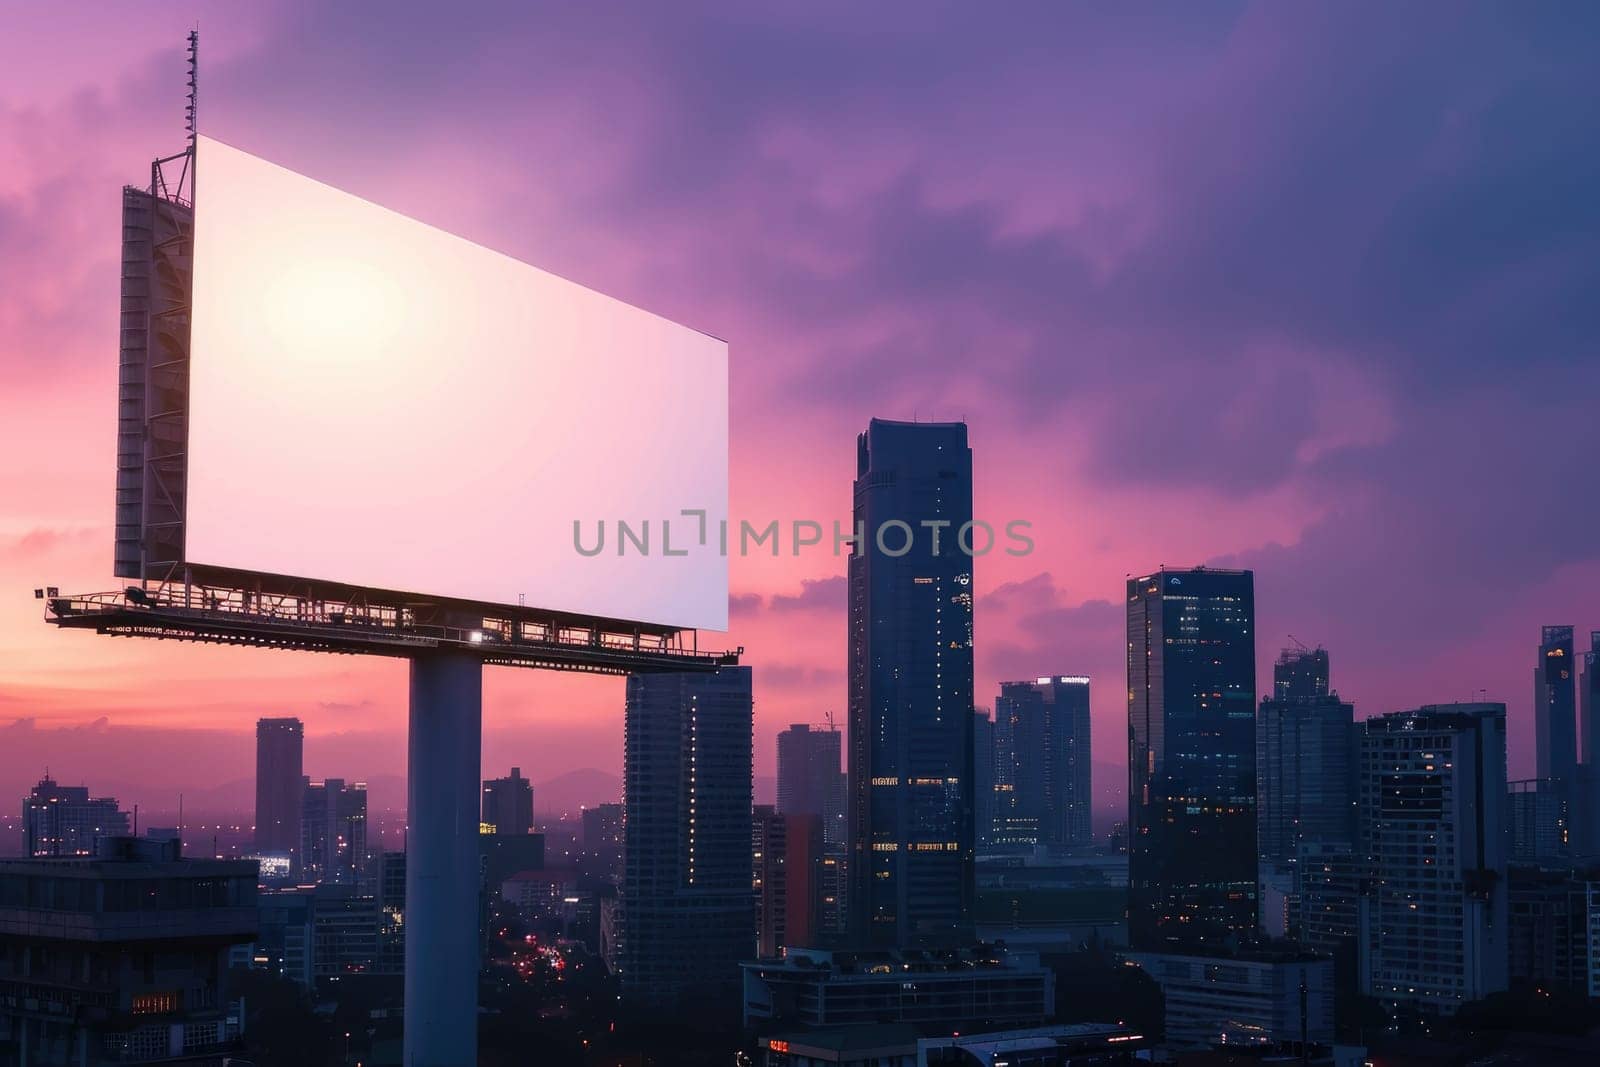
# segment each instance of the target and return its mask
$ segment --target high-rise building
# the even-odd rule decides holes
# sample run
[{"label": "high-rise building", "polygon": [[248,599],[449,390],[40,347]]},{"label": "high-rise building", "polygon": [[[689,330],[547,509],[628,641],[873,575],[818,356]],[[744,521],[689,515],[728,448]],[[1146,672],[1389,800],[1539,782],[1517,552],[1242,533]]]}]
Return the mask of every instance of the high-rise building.
[{"label": "high-rise building", "polygon": [[1257,924],[1256,772],[1253,574],[1248,571],[1198,569],[1161,571],[1128,581],[1128,672],[1130,763],[1129,817],[1130,945],[1139,951],[1218,946],[1253,934]]},{"label": "high-rise building", "polygon": [[975,838],[976,848],[981,853],[990,849],[994,843],[995,820],[997,815],[996,776],[996,751],[995,724],[986,709],[974,709],[974,780]]},{"label": "high-rise building", "polygon": [[1260,860],[1264,866],[1292,869],[1302,844],[1354,847],[1357,810],[1356,782],[1357,738],[1353,708],[1330,691],[1328,683],[1328,653],[1321,648],[1313,650],[1284,649],[1274,669],[1274,696],[1261,703],[1256,725],[1257,813]]},{"label": "high-rise building", "polygon": [[628,677],[626,691],[624,789],[625,818],[620,966],[623,999],[635,1013],[675,1012],[692,1003],[701,1012],[736,1005],[740,978],[739,963],[755,953],[755,910],[752,889],[752,681],[749,667],[725,667],[715,673],[638,674]]},{"label": "high-rise building", "polygon": [[94,855],[97,841],[106,837],[125,836],[129,833],[129,816],[120,810],[116,798],[91,798],[88,788],[80,786],[61,786],[46,774],[23,800],[24,854],[31,857],[85,856]]},{"label": "high-rise building", "polygon": [[754,888],[757,907],[757,955],[762,958],[780,956],[788,947],[816,947],[820,909],[819,874],[823,855],[822,820],[815,814],[783,814],[770,805],[758,805],[754,810],[753,831]]},{"label": "high-rise building", "polygon": [[[1569,841],[1572,851],[1591,863],[1600,860],[1600,631],[1591,631],[1590,648],[1583,653],[1579,690],[1582,759],[1578,772],[1576,787],[1569,795]],[[1600,960],[1600,942],[1596,942],[1596,957]]]},{"label": "high-rise building", "polygon": [[533,832],[533,789],[529,780],[521,776],[519,767],[512,767],[510,777],[484,780],[481,810],[481,823],[494,827],[492,832],[497,834],[524,835]]},{"label": "high-rise building", "polygon": [[1002,682],[996,704],[994,780],[1005,787],[996,804],[997,834],[1003,843],[1063,848],[1091,844],[1091,782],[1089,678],[1081,676],[1051,676],[1029,681]]},{"label": "high-rise building", "polygon": [[1507,793],[1505,704],[1466,703],[1428,706],[1369,719],[1363,723],[1360,760],[1361,851],[1371,864],[1371,881],[1362,903],[1361,930],[1362,992],[1391,1006],[1433,1014],[1451,1014],[1463,1004],[1507,988],[1507,873],[1504,806]]},{"label": "high-rise building", "polygon": [[1568,791],[1557,779],[1526,779],[1508,782],[1508,797],[1509,862],[1521,864],[1560,863],[1568,853]]},{"label": "high-rise building", "polygon": [[383,851],[378,858],[377,900],[380,914],[378,936],[378,974],[404,974],[404,964],[406,853],[402,851]]},{"label": "high-rise building", "polygon": [[[384,922],[378,898],[347,884],[323,884],[301,890],[312,898],[313,974],[315,978],[333,978],[347,975],[375,973],[380,961],[380,935]],[[400,958],[403,973],[403,946]]]},{"label": "high-rise building", "polygon": [[757,957],[772,958],[782,954],[788,918],[789,901],[787,879],[787,820],[771,805],[756,805],[752,818],[753,887],[756,905]]},{"label": "high-rise building", "polygon": [[300,854],[302,878],[315,882],[357,886],[367,872],[367,798],[365,782],[348,783],[340,777],[305,782],[301,807],[302,836]]},{"label": "high-rise building", "polygon": [[1353,958],[1359,933],[1361,900],[1368,881],[1368,865],[1365,857],[1357,854],[1352,846],[1308,843],[1300,851],[1297,886],[1299,895],[1291,924],[1295,938],[1303,947],[1337,958],[1347,954]]},{"label": "high-rise building", "polygon": [[1543,626],[1534,673],[1534,693],[1537,777],[1556,780],[1569,789],[1576,778],[1577,750],[1576,687],[1577,674],[1574,651],[1574,626]]},{"label": "high-rise building", "polygon": [[988,549],[993,537],[973,522],[971,453],[964,423],[901,423],[874,419],[859,437],[853,515],[858,540],[849,559],[849,851],[847,865],[851,936],[859,945],[883,947],[966,939],[970,934],[975,886],[975,823],[973,785],[973,554]]},{"label": "high-rise building", "polygon": [[847,893],[848,889],[847,863],[844,855],[825,849],[817,869],[817,887],[818,901],[817,926],[814,940],[821,946],[841,945],[847,941],[848,925]]},{"label": "high-rise building", "polygon": [[1274,666],[1274,686],[1271,700],[1319,699],[1331,695],[1329,653],[1323,648],[1284,648]]},{"label": "high-rise building", "polygon": [[620,881],[624,841],[624,806],[620,803],[604,803],[581,810],[581,848],[578,864],[581,871],[590,878],[613,883]]},{"label": "high-rise building", "polygon": [[257,852],[289,856],[297,862],[301,845],[301,807],[304,795],[303,756],[304,734],[303,724],[296,718],[262,718],[257,722],[255,844]]},{"label": "high-rise building", "polygon": [[1590,648],[1584,652],[1583,659],[1581,687],[1581,711],[1583,724],[1582,747],[1582,761],[1591,767],[1600,766],[1600,629],[1590,633]]},{"label": "high-rise building", "polygon": [[1589,959],[1589,893],[1592,880],[1571,869],[1554,869],[1512,864],[1508,869],[1507,888],[1509,913],[1508,946],[1508,976],[1511,981],[1523,981],[1560,988],[1584,996],[1588,995]]},{"label": "high-rise building", "polygon": [[806,724],[794,724],[777,736],[777,811],[781,813],[816,815],[822,822],[825,845],[842,849],[845,841],[845,782],[841,762],[841,737],[837,729],[815,729]]}]

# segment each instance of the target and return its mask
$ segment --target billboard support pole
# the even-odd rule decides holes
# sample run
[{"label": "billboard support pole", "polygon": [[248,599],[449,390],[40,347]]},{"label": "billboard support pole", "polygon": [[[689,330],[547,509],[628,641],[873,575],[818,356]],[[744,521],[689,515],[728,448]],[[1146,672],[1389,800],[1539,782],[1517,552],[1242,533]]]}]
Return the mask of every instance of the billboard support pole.
[{"label": "billboard support pole", "polygon": [[469,1067],[477,1062],[477,1002],[479,963],[480,862],[479,851],[481,731],[482,727],[482,659],[462,652],[430,652],[410,660],[404,1005],[404,1067]]}]

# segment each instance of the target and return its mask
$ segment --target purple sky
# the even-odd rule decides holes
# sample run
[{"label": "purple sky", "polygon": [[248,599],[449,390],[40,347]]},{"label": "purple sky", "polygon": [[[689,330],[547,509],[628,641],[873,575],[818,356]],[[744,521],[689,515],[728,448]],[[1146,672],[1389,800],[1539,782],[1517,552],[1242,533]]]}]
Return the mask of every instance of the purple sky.
[{"label": "purple sky", "polygon": [[[295,655],[153,647],[46,630],[27,591],[47,580],[76,591],[109,587],[119,188],[181,142],[183,32],[202,27],[202,128],[242,148],[731,341],[734,514],[761,519],[846,517],[855,435],[870,416],[965,418],[971,423],[980,514],[1035,523],[1037,554],[979,564],[978,689],[987,701],[1001,678],[1091,673],[1104,795],[1120,789],[1124,736],[1121,583],[1125,573],[1204,562],[1256,569],[1262,676],[1288,633],[1330,647],[1335,684],[1366,713],[1487,693],[1511,706],[1513,774],[1531,774],[1531,666],[1540,623],[1600,629],[1600,364],[1595,350],[1600,284],[1599,12],[1578,6],[1171,5],[1121,13],[1063,5],[559,6],[299,5],[13,8],[0,27],[0,472],[0,721],[21,720],[0,752],[0,788],[16,794],[46,758],[64,777],[208,785],[250,774],[245,732],[259,713],[303,715],[317,773],[375,777],[401,769],[404,681],[397,665]],[[842,562],[823,556],[734,561],[734,632],[756,666],[758,773],[771,773],[773,732],[844,708]],[[500,671],[490,679],[486,768],[518,763],[537,780],[574,766],[620,765],[620,686]],[[120,768],[117,757],[154,748],[173,757]]]}]

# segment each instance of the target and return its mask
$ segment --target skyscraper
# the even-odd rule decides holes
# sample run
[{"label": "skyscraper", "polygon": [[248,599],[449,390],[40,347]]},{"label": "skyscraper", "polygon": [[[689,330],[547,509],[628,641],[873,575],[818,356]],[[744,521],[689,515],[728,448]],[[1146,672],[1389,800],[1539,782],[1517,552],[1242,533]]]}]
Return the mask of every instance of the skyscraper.
[{"label": "skyscraper", "polygon": [[365,782],[347,783],[342,777],[305,782],[301,810],[302,839],[299,853],[302,876],[312,881],[356,886],[367,873],[367,798]]},{"label": "skyscraper", "polygon": [[1361,915],[1362,992],[1390,1005],[1442,1015],[1507,986],[1507,873],[1504,804],[1507,793],[1505,706],[1496,702],[1428,706],[1369,719],[1363,723],[1360,760],[1361,853],[1369,859],[1372,876]]},{"label": "skyscraper", "polygon": [[1352,847],[1355,843],[1357,738],[1353,707],[1329,691],[1327,651],[1319,649],[1284,649],[1274,669],[1274,696],[1261,704],[1256,730],[1258,835],[1261,863],[1283,868],[1294,867],[1301,844]]},{"label": "skyscraper", "polygon": [[533,820],[533,790],[529,780],[521,776],[519,767],[512,767],[510,777],[484,780],[480,822],[495,826],[493,833],[507,835],[525,835],[532,832]]},{"label": "skyscraper", "polygon": [[1129,816],[1130,944],[1140,951],[1211,946],[1253,933],[1257,922],[1254,621],[1253,573],[1200,568],[1192,570],[1163,570],[1127,582],[1130,770]]},{"label": "skyscraper", "polygon": [[257,725],[255,837],[256,851],[298,857],[301,846],[301,806],[304,792],[303,759],[304,729],[298,718],[261,718]]},{"label": "skyscraper", "polygon": [[814,729],[808,724],[794,724],[777,736],[777,812],[785,814],[805,814],[817,816],[822,823],[825,845],[842,849],[845,839],[845,786],[841,760],[841,736],[836,729]]},{"label": "skyscraper", "polygon": [[995,737],[995,779],[1005,787],[996,806],[996,817],[1007,842],[1061,848],[1091,843],[1091,792],[1089,678],[1081,676],[1052,676],[1030,681],[1002,682],[996,704]]},{"label": "skyscraper", "polygon": [[974,888],[972,554],[985,548],[983,529],[973,525],[971,456],[965,423],[893,423],[875,418],[859,437],[853,515],[858,540],[849,559],[849,892],[851,938],[861,945],[884,947],[960,939],[969,935]]},{"label": "skyscraper", "polygon": [[24,855],[31,857],[86,856],[95,854],[95,843],[102,838],[127,835],[129,831],[128,814],[120,810],[115,798],[91,798],[88,788],[80,786],[61,786],[46,774],[33,788],[23,802]]},{"label": "skyscraper", "polygon": [[1569,789],[1575,780],[1577,759],[1576,696],[1576,675],[1574,651],[1574,626],[1543,626],[1534,673],[1534,693],[1537,777],[1556,779]]},{"label": "skyscraper", "polygon": [[646,1014],[678,1011],[692,1003],[699,1009],[736,1006],[741,963],[755,951],[755,905],[752,885],[752,681],[749,667],[725,667],[715,673],[639,674],[629,676],[626,686],[624,796],[625,807],[620,966],[623,998],[632,1010]]}]

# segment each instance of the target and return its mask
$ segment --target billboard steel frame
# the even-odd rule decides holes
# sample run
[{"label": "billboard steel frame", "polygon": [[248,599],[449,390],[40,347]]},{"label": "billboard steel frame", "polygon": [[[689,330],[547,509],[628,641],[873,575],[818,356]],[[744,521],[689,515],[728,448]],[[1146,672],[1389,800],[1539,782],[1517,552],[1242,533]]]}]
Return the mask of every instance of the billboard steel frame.
[{"label": "billboard steel frame", "polygon": [[118,591],[59,597],[55,586],[35,590],[46,602],[45,621],[57,627],[114,636],[397,658],[409,661],[407,925],[403,1064],[407,1067],[462,1067],[476,1063],[478,835],[483,665],[615,675],[663,672],[712,672],[738,663],[743,651],[700,651],[697,630],[537,608],[459,600],[193,564],[186,561],[190,301],[193,266],[197,33],[189,34],[188,149],[153,162],[148,189],[124,189],[116,515],[112,574],[133,583]]}]

